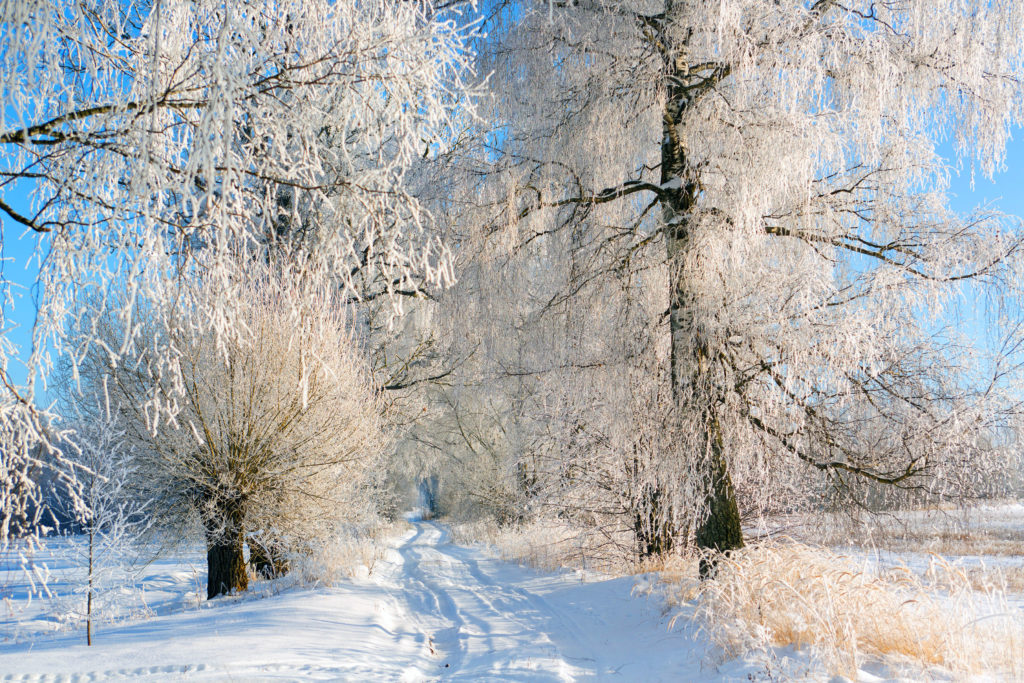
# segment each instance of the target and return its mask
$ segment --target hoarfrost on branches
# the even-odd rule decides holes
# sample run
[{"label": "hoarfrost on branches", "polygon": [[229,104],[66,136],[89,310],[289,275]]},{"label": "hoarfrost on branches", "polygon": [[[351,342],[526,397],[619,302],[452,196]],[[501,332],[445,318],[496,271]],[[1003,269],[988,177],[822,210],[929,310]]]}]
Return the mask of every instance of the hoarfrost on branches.
[{"label": "hoarfrost on branches", "polygon": [[[564,406],[565,428],[553,445],[540,449],[556,463],[548,468],[551,492],[590,491],[579,506],[591,516],[622,488],[605,475],[625,477],[641,443],[634,412],[594,398],[627,390],[613,358],[667,386],[674,414],[643,422],[673,435],[660,443],[652,487],[674,519],[696,514],[689,531],[701,545],[725,549],[741,544],[736,491],[745,512],[791,507],[852,489],[863,500],[863,483],[952,494],[977,493],[1014,451],[1013,435],[1019,427],[1021,232],[1019,220],[985,209],[963,216],[950,209],[947,178],[958,169],[936,152],[942,139],[952,138],[959,162],[990,175],[1000,168],[1008,135],[1024,114],[1024,8],[1016,2],[687,0],[625,2],[502,2],[491,17],[480,70],[493,73],[492,117],[504,127],[487,160],[490,170],[479,204],[493,252],[507,245],[504,272],[547,272],[549,278],[505,320],[510,329],[553,329],[555,320],[578,321],[565,335],[567,351],[509,343],[497,363],[523,377],[544,370],[551,381],[533,382],[539,406]],[[957,325],[972,308],[986,338]],[[615,300],[632,309],[626,318],[609,313]],[[614,420],[595,417],[597,405],[608,405]],[[590,458],[569,462],[585,440]],[[651,338],[669,341],[661,360]],[[667,396],[642,386],[636,396]],[[653,287],[663,294],[637,295]]]},{"label": "hoarfrost on branches", "polygon": [[[111,341],[124,337],[123,322],[114,311],[86,325],[85,337],[96,335],[107,344],[94,344],[79,365],[78,410],[90,420],[102,421],[107,404],[122,429],[132,474],[126,492],[130,498],[152,502],[147,513],[157,527],[180,534],[200,529],[205,537],[209,567],[208,598],[247,586],[242,547],[248,534],[261,533],[261,544],[280,554],[302,552],[337,530],[337,524],[372,504],[364,498],[371,471],[387,444],[378,397],[370,383],[368,369],[352,331],[352,314],[331,278],[309,267],[291,270],[252,261],[239,262],[231,302],[215,303],[219,293],[212,289],[186,289],[174,304],[139,299],[138,342],[128,362],[112,362]],[[213,305],[227,305],[239,328],[231,337],[221,336],[209,312]],[[173,406],[174,420],[163,419],[154,405]],[[164,369],[171,349],[176,373],[169,376]]]},{"label": "hoarfrost on branches", "polygon": [[[36,491],[25,473],[39,463],[29,454],[36,443],[50,441],[41,425],[48,419],[33,407],[35,383],[46,376],[45,350],[51,345],[78,363],[100,343],[113,367],[131,355],[147,328],[136,307],[139,301],[169,304],[191,285],[211,291],[203,322],[222,336],[238,336],[232,264],[246,252],[257,258],[289,260],[298,252],[315,270],[328,272],[349,299],[390,298],[400,310],[400,297],[451,280],[450,253],[433,233],[431,217],[405,186],[406,173],[419,159],[445,150],[473,105],[466,77],[475,25],[455,7],[437,12],[428,3],[379,0],[369,2],[160,0],[124,3],[119,0],[31,0],[0,3],[0,212],[9,240],[21,229],[35,244],[41,262],[32,357],[0,338],[5,388],[0,413],[3,512],[0,543],[10,542],[13,520]],[[182,382],[173,350],[165,349],[164,360],[149,367],[172,393],[141,397],[153,430],[176,419]],[[114,305],[121,336],[113,339],[85,326],[104,319]],[[27,382],[15,388],[6,367],[19,353],[30,369]],[[75,346],[61,337],[70,317],[76,321]],[[31,192],[27,205],[14,197]],[[182,320],[190,326],[203,315]],[[110,283],[125,297],[108,292]]]},{"label": "hoarfrost on branches", "polygon": [[[72,523],[62,540],[70,565],[66,579],[73,588],[70,594],[52,598],[54,615],[59,621],[70,624],[85,623],[87,644],[92,645],[93,624],[114,621],[125,606],[137,608],[145,599],[133,586],[141,567],[151,560],[144,549],[144,542],[153,522],[149,509],[151,501],[138,497],[133,490],[133,481],[137,475],[137,460],[125,442],[125,432],[117,424],[117,410],[111,411],[106,397],[95,397],[102,410],[91,415],[92,419],[75,424],[73,442],[65,449],[72,452],[74,461],[83,468],[79,476],[80,496],[85,510],[65,509],[60,511]],[[73,404],[66,407],[65,415],[74,415]],[[65,501],[56,501],[54,507],[58,508]]]}]

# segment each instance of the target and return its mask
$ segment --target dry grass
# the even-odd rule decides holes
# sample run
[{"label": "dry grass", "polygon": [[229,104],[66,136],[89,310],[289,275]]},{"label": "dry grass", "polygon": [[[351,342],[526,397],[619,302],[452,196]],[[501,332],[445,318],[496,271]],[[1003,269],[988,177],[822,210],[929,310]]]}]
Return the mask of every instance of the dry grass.
[{"label": "dry grass", "polygon": [[372,573],[375,563],[384,558],[393,538],[399,535],[408,528],[408,522],[381,523],[361,528],[342,527],[333,539],[316,544],[309,553],[296,555],[292,563],[292,568],[286,578],[295,583],[308,586],[329,585],[343,579],[352,578],[362,573]]},{"label": "dry grass", "polygon": [[1024,557],[1024,506],[1014,502],[966,508],[934,508],[888,512],[854,518],[841,513],[827,513],[811,515],[781,515],[763,521],[765,527],[757,529],[757,533],[772,535],[781,534],[813,545],[836,546],[857,546],[902,553],[932,553],[949,556],[983,556]]},{"label": "dry grass", "polygon": [[[956,567],[935,554],[926,573],[916,573],[904,567],[884,570],[816,546],[790,541],[770,541],[754,545],[721,561],[716,580],[702,583],[697,579],[697,557],[674,557],[638,564],[626,559],[629,540],[550,521],[510,529],[483,522],[454,526],[453,539],[459,543],[487,542],[502,559],[548,570],[564,567],[592,569],[615,575],[658,571],[670,601],[684,606],[710,638],[732,656],[761,652],[771,656],[771,648],[791,646],[809,649],[829,672],[856,678],[858,669],[872,660],[900,670],[957,678],[976,674],[1004,680],[1024,680],[1024,611],[1007,603],[1006,594],[1024,594],[1024,567]],[[919,545],[894,546],[904,550],[938,549],[989,554],[1001,544],[1021,541],[992,528],[978,537],[951,529],[928,529]],[[857,535],[845,535],[846,544]]]},{"label": "dry grass", "polygon": [[1020,566],[1012,567],[975,567],[964,570],[965,576],[974,590],[985,591],[995,590],[1005,594],[1024,594],[1024,567]]},{"label": "dry grass", "polygon": [[1018,530],[963,531],[947,530],[940,530],[935,532],[921,533],[916,532],[877,538],[875,546],[895,552],[918,552],[952,556],[975,555],[1010,557],[1024,556],[1024,538]]},{"label": "dry grass", "polygon": [[676,599],[696,604],[695,616],[712,639],[734,655],[776,646],[810,647],[830,672],[853,676],[867,658],[880,658],[924,668],[937,667],[955,675],[984,674],[1024,680],[1024,613],[1008,605],[1002,592],[991,586],[979,592],[968,573],[937,559],[923,578],[906,569],[890,570],[880,575],[846,557],[798,543],[771,542],[747,548],[720,562],[715,580],[699,584],[691,568],[674,577]]},{"label": "dry grass", "polygon": [[549,520],[513,527],[501,527],[489,521],[453,525],[453,542],[465,544],[480,542],[490,545],[501,559],[547,571],[563,568],[579,569],[613,575],[622,575],[644,570],[631,561],[628,551],[630,540],[629,534],[581,527]]}]

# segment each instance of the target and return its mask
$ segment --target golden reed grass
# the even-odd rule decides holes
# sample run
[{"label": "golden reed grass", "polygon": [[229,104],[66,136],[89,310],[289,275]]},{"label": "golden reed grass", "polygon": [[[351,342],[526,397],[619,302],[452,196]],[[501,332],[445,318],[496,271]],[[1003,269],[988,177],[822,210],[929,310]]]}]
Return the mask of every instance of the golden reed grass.
[{"label": "golden reed grass", "polygon": [[934,666],[956,675],[983,674],[1024,681],[1024,611],[1009,604],[1001,587],[989,584],[978,590],[976,577],[936,557],[923,576],[901,567],[879,573],[865,563],[818,548],[792,542],[770,542],[748,547],[720,561],[714,580],[700,583],[690,574],[675,576],[680,598],[696,605],[694,616],[714,641],[733,654],[787,645],[810,648],[830,671],[855,678],[859,666],[870,657],[926,669]]}]

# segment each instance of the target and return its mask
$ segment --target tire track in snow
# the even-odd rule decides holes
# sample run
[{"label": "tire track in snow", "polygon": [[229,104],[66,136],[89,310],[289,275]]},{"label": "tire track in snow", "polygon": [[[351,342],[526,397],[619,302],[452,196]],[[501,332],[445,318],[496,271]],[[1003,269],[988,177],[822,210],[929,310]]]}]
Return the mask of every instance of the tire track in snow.
[{"label": "tire track in snow", "polygon": [[426,528],[420,522],[416,527],[416,533],[397,549],[403,561],[402,569],[405,575],[400,595],[408,604],[411,612],[424,630],[427,640],[426,647],[435,658],[441,652],[447,657],[439,666],[454,671],[460,667],[465,654],[461,642],[461,632],[464,622],[455,603],[444,589],[427,579],[425,572],[421,569],[422,557],[420,548],[424,545],[423,539]]},{"label": "tire track in snow", "polygon": [[[444,534],[442,538],[446,544],[437,550],[462,561],[476,581],[491,588],[502,595],[508,602],[502,609],[521,615],[525,612],[535,615],[535,620],[555,621],[547,628],[570,636],[570,643],[577,652],[585,652],[584,656],[571,657],[563,653],[564,658],[584,663],[597,664],[600,647],[588,634],[578,621],[543,597],[509,582],[502,582],[486,574],[480,567],[479,561],[472,556],[477,552],[470,548],[452,545],[447,543],[448,532],[438,527]],[[534,623],[531,627],[536,628],[538,624]]]},{"label": "tire track in snow", "polygon": [[[398,550],[404,561],[405,582],[400,587],[409,608],[409,612],[433,638],[433,642],[445,656],[436,670],[446,680],[535,680],[570,681],[592,672],[570,663],[548,634],[552,626],[559,627],[562,633],[574,630],[573,639],[581,632],[574,623],[570,629],[542,599],[519,588],[506,585],[483,572],[473,554],[477,551],[450,545],[446,528],[435,523],[410,519],[417,531]],[[573,658],[579,663],[586,658]]]}]

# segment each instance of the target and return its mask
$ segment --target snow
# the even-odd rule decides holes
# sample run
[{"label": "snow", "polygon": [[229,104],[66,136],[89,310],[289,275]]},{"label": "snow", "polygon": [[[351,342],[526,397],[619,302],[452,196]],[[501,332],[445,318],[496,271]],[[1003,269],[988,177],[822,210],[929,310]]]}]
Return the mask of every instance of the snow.
[{"label": "snow", "polygon": [[[482,546],[464,547],[451,543],[446,526],[410,515],[410,530],[392,540],[385,557],[352,578],[331,586],[297,587],[284,581],[256,581],[249,593],[205,601],[203,555],[199,547],[147,563],[139,579],[107,606],[108,621],[94,627],[94,646],[86,647],[81,622],[73,616],[76,580],[72,545],[59,541],[48,546],[53,598],[37,598],[22,612],[0,614],[0,681],[61,681],[133,678],[147,680],[210,680],[567,681],[584,680],[671,681],[831,680],[808,652],[785,646],[734,660],[709,642],[685,606],[668,606],[655,574],[614,578],[583,571],[542,572],[501,561]],[[926,554],[860,551],[851,553],[869,564],[906,564],[923,571]],[[1019,530],[1021,509],[1002,506],[978,515],[987,522]],[[890,680],[901,669],[868,660],[857,674],[859,682]],[[0,567],[0,587],[9,596],[17,593],[16,572]],[[988,557],[985,562],[1019,563],[1019,558]],[[972,567],[976,558],[960,557],[954,561]]]},{"label": "snow", "polygon": [[[188,599],[178,598],[179,609],[158,610],[151,618],[97,629],[92,647],[86,647],[81,631],[0,645],[0,681],[58,681],[139,678],[147,680],[441,680],[564,681],[611,678],[627,681],[744,680],[759,669],[753,664],[735,660],[716,667],[714,652],[701,642],[692,623],[682,619],[669,629],[670,615],[656,592],[645,595],[636,592],[637,577],[603,578],[572,572],[544,573],[502,562],[477,549],[452,545],[444,525],[415,519],[412,529],[398,540],[370,574],[330,587],[289,590],[260,599],[233,597],[188,606]],[[162,567],[164,604],[173,605],[170,567]],[[196,590],[189,567],[181,567],[178,585],[187,592]]]}]

